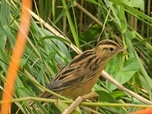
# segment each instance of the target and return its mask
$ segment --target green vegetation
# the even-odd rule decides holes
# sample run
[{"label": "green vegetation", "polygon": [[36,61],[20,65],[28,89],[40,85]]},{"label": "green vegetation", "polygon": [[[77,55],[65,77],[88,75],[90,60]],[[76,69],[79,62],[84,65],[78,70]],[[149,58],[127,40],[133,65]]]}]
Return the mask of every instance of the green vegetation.
[{"label": "green vegetation", "polygon": [[[43,90],[46,90],[47,85],[53,77],[54,77],[61,67],[65,66],[75,56],[82,51],[93,48],[98,41],[104,39],[111,39],[116,41],[123,45],[123,46],[127,51],[112,59],[107,65],[105,69],[110,75],[127,88],[149,100],[152,100],[152,78],[151,80],[152,72],[152,47],[151,43],[152,35],[151,29],[152,31],[151,5],[151,1],[147,0],[120,0],[80,0],[78,3],[73,0],[33,0],[33,11],[31,11],[31,20],[30,31],[24,54],[21,60],[20,67],[15,87],[12,106],[12,114],[51,114],[59,114],[57,108],[63,111],[73,101],[67,100],[41,99],[37,97]],[[91,106],[98,106],[98,112],[105,114],[125,114],[149,106],[136,99],[118,88],[110,82],[101,77],[93,89],[99,94],[99,102],[97,103],[86,102],[82,104],[80,109],[78,109],[73,113],[80,114],[87,114],[87,109],[82,107],[82,105]],[[8,66],[16,36],[19,28],[20,16],[20,10],[21,4],[19,0],[14,1],[0,0],[0,78],[0,96],[1,96]],[[44,107],[38,102],[36,102],[37,108],[33,108],[29,106],[30,100],[52,102],[56,105],[55,106],[49,103]]]}]

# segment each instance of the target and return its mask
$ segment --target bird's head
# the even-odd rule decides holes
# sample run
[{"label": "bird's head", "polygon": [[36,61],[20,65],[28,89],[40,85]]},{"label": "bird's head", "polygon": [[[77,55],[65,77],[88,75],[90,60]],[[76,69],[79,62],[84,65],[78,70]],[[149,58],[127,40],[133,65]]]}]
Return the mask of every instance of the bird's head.
[{"label": "bird's head", "polygon": [[117,43],[111,40],[103,40],[99,42],[95,48],[95,54],[100,57],[104,57],[106,60],[106,58],[109,59],[111,58],[120,52],[124,51],[124,48],[122,47]]}]

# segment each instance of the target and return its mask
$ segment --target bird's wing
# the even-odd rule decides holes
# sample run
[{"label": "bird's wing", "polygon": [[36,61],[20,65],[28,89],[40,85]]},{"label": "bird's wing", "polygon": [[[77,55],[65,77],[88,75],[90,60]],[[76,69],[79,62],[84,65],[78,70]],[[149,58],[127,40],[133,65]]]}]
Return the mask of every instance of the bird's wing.
[{"label": "bird's wing", "polygon": [[[48,86],[48,88],[54,91],[59,90],[60,90],[77,85],[78,85],[85,82],[89,80],[94,76],[96,72],[95,73],[95,69],[93,69],[97,66],[91,65],[89,65],[95,62],[95,56],[90,55],[92,54],[91,52],[93,51],[86,51],[86,52],[82,54],[77,56],[67,65],[61,70],[51,82]],[[94,66],[94,68],[92,67]]]}]

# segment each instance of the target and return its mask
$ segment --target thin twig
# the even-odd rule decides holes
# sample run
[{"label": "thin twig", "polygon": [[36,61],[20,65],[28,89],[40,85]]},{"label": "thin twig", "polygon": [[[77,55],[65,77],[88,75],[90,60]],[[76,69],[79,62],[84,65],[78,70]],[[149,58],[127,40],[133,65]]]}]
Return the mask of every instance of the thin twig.
[{"label": "thin twig", "polygon": [[104,70],[101,75],[103,76],[101,77],[103,77],[112,83],[120,89],[124,91],[133,97],[134,97],[139,100],[147,104],[148,104],[152,105],[152,102],[137,94],[130,90],[126,88],[113,78],[112,79],[112,75],[111,77],[108,73],[107,74]]},{"label": "thin twig", "polygon": [[78,106],[84,101],[87,99],[95,97],[99,96],[98,95],[98,94],[94,92],[90,92],[90,93],[83,96],[81,96],[77,97],[77,99],[73,101],[73,102],[68,108],[64,110],[62,114],[70,114],[74,111],[72,110],[75,110],[77,106]]}]

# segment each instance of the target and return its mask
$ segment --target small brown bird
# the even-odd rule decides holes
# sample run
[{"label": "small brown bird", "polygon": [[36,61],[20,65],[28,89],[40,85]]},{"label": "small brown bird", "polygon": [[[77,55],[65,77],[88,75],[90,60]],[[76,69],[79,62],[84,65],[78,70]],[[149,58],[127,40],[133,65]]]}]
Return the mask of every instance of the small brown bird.
[{"label": "small brown bird", "polygon": [[[50,83],[47,88],[53,91],[66,97],[74,99],[78,97],[83,95],[88,94],[91,89],[97,81],[99,77],[107,62],[114,56],[120,52],[124,50],[120,45],[115,42],[111,40],[103,40],[99,42],[96,47],[90,50],[88,50],[79,55],[76,56],[72,61],[59,71],[59,72],[55,77]],[[52,96],[51,94],[47,92],[44,92],[40,94],[39,97],[47,98],[51,98]]]}]

